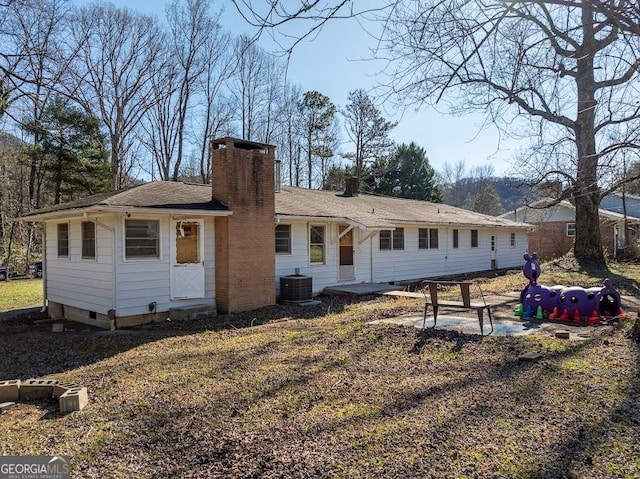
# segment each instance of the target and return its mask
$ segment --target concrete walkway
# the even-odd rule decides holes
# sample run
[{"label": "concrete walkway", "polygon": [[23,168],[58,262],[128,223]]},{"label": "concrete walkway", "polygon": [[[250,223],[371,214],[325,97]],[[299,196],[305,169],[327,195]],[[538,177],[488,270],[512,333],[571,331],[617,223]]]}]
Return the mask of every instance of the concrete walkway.
[{"label": "concrete walkway", "polygon": [[398,285],[393,285],[386,283],[360,283],[356,284],[348,284],[331,286],[324,288],[323,293],[331,295],[353,295],[360,296],[364,295],[381,294],[385,292],[396,290],[398,289]]},{"label": "concrete walkway", "polygon": [[[589,337],[594,326],[574,326],[570,324],[536,321],[507,320],[509,319],[493,319],[494,330],[491,335],[500,336],[514,336],[536,334],[552,336],[559,330],[569,331],[572,338]],[[466,334],[480,334],[479,324],[476,316],[470,316],[466,317],[460,316],[438,315],[436,330],[451,330]],[[423,324],[423,316],[415,314],[404,316],[371,321],[371,324],[382,323],[389,323],[413,327],[421,329]],[[484,334],[488,335],[492,329],[488,320],[485,316],[484,327]],[[426,328],[433,326],[433,316],[427,316]]]}]

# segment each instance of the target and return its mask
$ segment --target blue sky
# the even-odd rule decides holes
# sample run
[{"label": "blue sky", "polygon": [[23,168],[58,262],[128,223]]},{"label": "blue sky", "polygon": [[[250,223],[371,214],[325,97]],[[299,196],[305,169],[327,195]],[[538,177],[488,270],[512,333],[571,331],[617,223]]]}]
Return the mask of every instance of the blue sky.
[{"label": "blue sky", "polygon": [[[468,115],[457,117],[447,114],[445,105],[440,112],[429,106],[422,106],[419,111],[409,105],[401,114],[385,109],[383,104],[382,109],[389,118],[400,122],[390,136],[398,143],[414,142],[426,149],[430,162],[436,170],[441,170],[445,162],[453,164],[461,160],[469,167],[491,164],[498,175],[506,175],[512,172],[511,161],[515,154],[516,144],[512,141],[499,141],[499,135],[495,127],[480,131],[481,116],[477,115]],[[288,78],[292,83],[300,84],[304,91],[316,90],[330,97],[335,104],[342,108],[347,102],[348,92],[358,88],[368,89],[374,86],[380,66],[368,60],[372,40],[355,22],[345,20],[327,24],[315,38],[303,42],[296,47],[289,61]],[[245,23],[229,0],[212,3],[211,11],[217,11],[221,5],[224,11],[220,21],[224,28],[235,33],[253,33],[250,26]],[[156,0],[112,0],[114,4],[160,17],[164,16],[164,2]],[[260,44],[265,50],[272,51],[277,47],[267,38],[262,38]],[[343,151],[350,151],[349,144],[344,144]]]}]

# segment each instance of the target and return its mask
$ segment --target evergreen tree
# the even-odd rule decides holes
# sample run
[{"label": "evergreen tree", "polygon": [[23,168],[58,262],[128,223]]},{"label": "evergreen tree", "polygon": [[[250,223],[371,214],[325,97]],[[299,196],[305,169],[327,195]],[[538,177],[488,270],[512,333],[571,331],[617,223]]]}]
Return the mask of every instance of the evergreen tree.
[{"label": "evergreen tree", "polygon": [[313,178],[313,157],[327,158],[327,156],[332,156],[333,152],[329,146],[334,142],[335,136],[332,131],[336,109],[335,105],[331,102],[330,98],[316,91],[307,91],[301,100],[298,104],[298,108],[301,120],[300,130],[303,141],[303,146],[306,151],[307,161],[307,187],[311,189]]},{"label": "evergreen tree", "polygon": [[375,160],[372,169],[372,174],[368,177],[367,182],[371,191],[380,194],[410,199],[424,200],[437,203],[442,203],[442,193],[436,182],[435,172],[429,162],[424,149],[412,142],[408,145],[402,143],[389,158],[382,157]]},{"label": "evergreen tree", "polygon": [[54,204],[97,193],[110,190],[111,185],[108,152],[104,149],[105,139],[100,130],[98,120],[61,97],[57,97],[45,110],[40,126],[42,140],[33,153],[42,157],[46,181],[53,196]]},{"label": "evergreen tree", "polygon": [[354,176],[355,172],[355,166],[350,166],[333,165],[328,168],[324,182],[323,189],[333,191],[344,191],[346,178]]}]

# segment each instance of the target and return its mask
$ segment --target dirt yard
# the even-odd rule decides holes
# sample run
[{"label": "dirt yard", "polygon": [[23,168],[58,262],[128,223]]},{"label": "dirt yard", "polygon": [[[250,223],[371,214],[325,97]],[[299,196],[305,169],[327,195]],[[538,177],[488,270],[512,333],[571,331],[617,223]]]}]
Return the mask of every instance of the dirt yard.
[{"label": "dirt yard", "polygon": [[[314,308],[276,307],[194,323],[169,322],[117,332],[83,330],[52,333],[34,318],[0,322],[0,379],[49,378],[74,382],[88,387],[91,402],[86,409],[62,417],[52,402],[21,404],[0,416],[0,455],[71,455],[74,478],[122,477],[275,478],[287,477],[580,478],[640,477],[640,350],[629,337],[630,325],[590,328],[587,340],[571,341],[536,335],[521,337],[484,337],[386,324],[370,325],[370,321],[420,312],[421,302],[372,298],[356,301],[343,298],[324,298],[322,305]],[[542,359],[532,362],[518,361],[519,354],[540,351]]]}]

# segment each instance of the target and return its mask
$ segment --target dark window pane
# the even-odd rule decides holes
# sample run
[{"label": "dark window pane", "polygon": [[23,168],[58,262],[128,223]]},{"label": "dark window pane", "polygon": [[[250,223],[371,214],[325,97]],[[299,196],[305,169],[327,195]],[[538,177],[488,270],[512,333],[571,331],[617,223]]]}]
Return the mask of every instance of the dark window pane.
[{"label": "dark window pane", "polygon": [[404,228],[398,228],[393,231],[393,249],[396,250],[403,250],[404,248]]},{"label": "dark window pane", "polygon": [[59,257],[69,257],[68,240],[68,230],[69,226],[68,223],[62,223],[57,225],[57,252]]},{"label": "dark window pane", "polygon": [[391,248],[391,231],[385,230],[379,232],[379,249],[382,250],[390,250]]},{"label": "dark window pane", "polygon": [[419,231],[419,249],[427,249],[428,247],[428,238],[429,230],[424,228],[420,228]]},{"label": "dark window pane", "polygon": [[439,237],[439,233],[438,229],[430,229],[429,232],[429,247],[432,249],[437,249],[438,247]]},{"label": "dark window pane", "polygon": [[155,220],[125,220],[125,254],[126,258],[160,258],[159,247],[159,221]]},{"label": "dark window pane", "polygon": [[87,259],[95,259],[96,244],[95,225],[93,222],[82,222],[81,227],[82,256],[82,258]]},{"label": "dark window pane", "polygon": [[275,253],[284,253],[286,254],[291,253],[291,225],[277,225],[275,232]]}]

